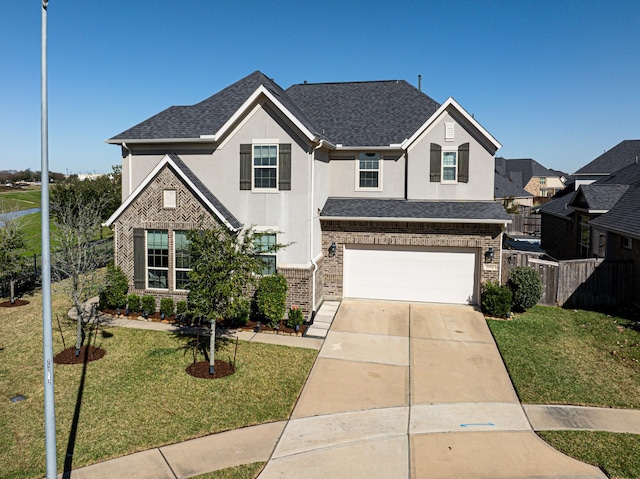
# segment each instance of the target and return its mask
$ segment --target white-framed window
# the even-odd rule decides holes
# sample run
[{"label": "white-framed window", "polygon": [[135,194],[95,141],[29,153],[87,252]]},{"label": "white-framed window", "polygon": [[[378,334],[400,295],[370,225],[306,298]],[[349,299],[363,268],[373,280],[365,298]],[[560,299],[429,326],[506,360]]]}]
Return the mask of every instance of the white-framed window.
[{"label": "white-framed window", "polygon": [[378,191],[382,190],[382,166],[383,162],[379,152],[360,152],[356,161],[356,190],[378,190]]},{"label": "white-framed window", "polygon": [[275,274],[277,270],[277,258],[276,253],[273,249],[277,243],[277,233],[270,231],[255,233],[254,244],[258,252],[263,263],[261,275],[268,275]]},{"label": "white-framed window", "polygon": [[630,249],[632,249],[632,238],[623,236],[622,239],[622,244],[623,248]]},{"label": "white-framed window", "polygon": [[253,167],[252,172],[253,180],[252,182],[254,190],[277,190],[278,186],[278,144],[253,144]]},{"label": "white-framed window", "polygon": [[540,185],[545,185],[546,183],[546,178],[544,177],[540,177],[539,182],[540,180]]},{"label": "white-framed window", "polygon": [[174,231],[174,290],[189,290],[189,281],[188,274],[191,269],[191,264],[189,252],[189,242],[186,231]]},{"label": "white-framed window", "polygon": [[146,230],[146,253],[147,281],[147,288],[152,289],[168,289],[169,261],[168,230]]},{"label": "white-framed window", "polygon": [[458,166],[457,151],[442,151],[442,177],[442,183],[453,183],[457,182],[458,176]]}]

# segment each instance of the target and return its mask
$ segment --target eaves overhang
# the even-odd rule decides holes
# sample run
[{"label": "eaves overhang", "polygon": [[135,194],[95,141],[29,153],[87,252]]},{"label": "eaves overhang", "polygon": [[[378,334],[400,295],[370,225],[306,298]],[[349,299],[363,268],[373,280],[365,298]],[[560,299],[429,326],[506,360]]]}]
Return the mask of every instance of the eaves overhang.
[{"label": "eaves overhang", "polygon": [[368,221],[391,222],[408,222],[431,223],[458,223],[493,224],[512,224],[512,219],[472,219],[450,218],[427,218],[405,217],[363,217],[341,216],[320,216],[320,220],[347,221]]}]

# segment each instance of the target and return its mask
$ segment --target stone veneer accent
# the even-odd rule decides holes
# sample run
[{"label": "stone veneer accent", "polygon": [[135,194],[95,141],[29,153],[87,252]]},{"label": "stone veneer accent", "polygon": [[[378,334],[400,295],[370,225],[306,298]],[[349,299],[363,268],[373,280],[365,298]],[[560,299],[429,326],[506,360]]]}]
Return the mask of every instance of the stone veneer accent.
[{"label": "stone veneer accent", "polygon": [[335,257],[325,256],[323,267],[323,294],[325,298],[343,298],[343,245],[365,244],[370,245],[397,245],[410,246],[478,248],[481,260],[489,247],[493,247],[495,252],[494,256],[495,272],[480,268],[480,279],[481,283],[491,280],[496,282],[499,278],[499,265],[502,236],[502,224],[456,223],[385,222],[381,221],[348,221],[322,220],[322,249],[327,252],[332,242],[336,242],[337,250]]}]

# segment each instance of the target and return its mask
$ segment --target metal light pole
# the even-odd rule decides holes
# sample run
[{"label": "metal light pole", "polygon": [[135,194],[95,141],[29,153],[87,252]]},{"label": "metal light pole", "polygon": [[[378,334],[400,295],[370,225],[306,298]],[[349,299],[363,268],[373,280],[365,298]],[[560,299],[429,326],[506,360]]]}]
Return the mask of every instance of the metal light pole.
[{"label": "metal light pole", "polygon": [[54,399],[54,380],[52,330],[51,273],[50,251],[49,204],[48,149],[48,102],[47,79],[47,14],[48,0],[42,0],[42,30],[41,69],[41,204],[42,226],[41,230],[42,240],[42,311],[43,333],[44,385],[44,407],[47,479],[57,479],[56,431]]}]

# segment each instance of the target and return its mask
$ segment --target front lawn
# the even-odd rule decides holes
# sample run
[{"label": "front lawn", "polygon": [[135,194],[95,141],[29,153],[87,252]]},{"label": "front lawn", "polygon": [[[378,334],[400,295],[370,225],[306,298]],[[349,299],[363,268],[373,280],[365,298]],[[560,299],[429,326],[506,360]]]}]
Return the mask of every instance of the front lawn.
[{"label": "front lawn", "polygon": [[[535,306],[526,313],[517,316],[511,321],[487,320],[521,401],[530,404],[563,404],[640,409],[640,336],[637,323],[622,318],[594,312],[539,306]],[[557,449],[581,460],[599,466],[613,478],[640,478],[640,436],[636,435],[583,431],[546,431],[539,435]]]},{"label": "front lawn", "polygon": [[[58,468],[62,471],[66,453],[73,438],[73,468],[119,456],[220,431],[285,419],[289,416],[316,356],[317,351],[264,344],[240,342],[237,354],[237,370],[234,375],[215,381],[192,378],[184,370],[192,360],[192,354],[183,350],[181,340],[169,333],[118,328],[104,328],[96,337],[96,345],[106,349],[106,357],[88,364],[82,390],[82,365],[55,365],[55,395]],[[43,400],[41,297],[39,293],[26,299],[32,302],[28,306],[0,309],[0,460],[3,478],[36,478],[45,475]],[[63,295],[54,293],[54,352],[60,352],[63,347],[55,315],[62,319],[70,301]],[[216,358],[227,360],[234,356],[233,344],[227,344],[218,353]],[[62,322],[67,348],[73,341],[73,325]],[[79,414],[77,433],[72,435],[73,414]],[[9,398],[22,394],[27,400],[14,403]]]}]

